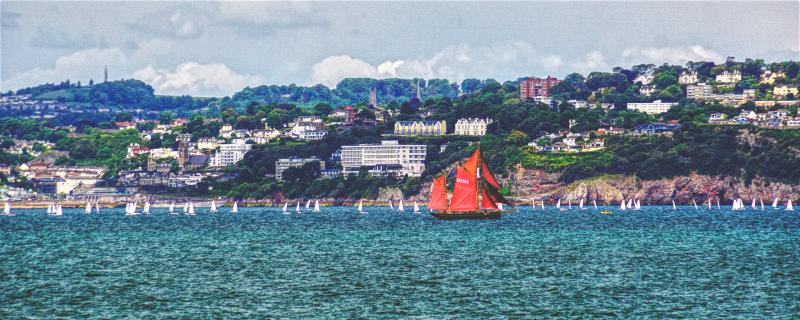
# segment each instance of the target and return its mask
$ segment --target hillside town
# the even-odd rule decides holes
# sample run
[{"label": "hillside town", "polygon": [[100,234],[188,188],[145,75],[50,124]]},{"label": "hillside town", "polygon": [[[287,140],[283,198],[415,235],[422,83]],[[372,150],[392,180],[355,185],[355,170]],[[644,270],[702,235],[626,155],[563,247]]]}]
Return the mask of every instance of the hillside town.
[{"label": "hillside town", "polygon": [[[0,111],[35,121],[55,120],[59,115],[73,117],[77,112],[98,115],[107,121],[90,129],[76,122],[46,129],[60,138],[44,139],[36,135],[4,138],[5,152],[13,156],[31,159],[23,163],[0,163],[0,172],[7,183],[2,191],[6,198],[70,197],[74,198],[172,192],[209,187],[209,181],[222,182],[241,178],[238,167],[253,149],[322,143],[333,152],[285,154],[266,165],[271,167],[263,178],[287,184],[287,176],[296,177],[299,171],[312,169],[314,179],[336,179],[364,174],[377,178],[419,178],[426,174],[432,147],[442,154],[453,141],[463,141],[471,145],[496,132],[510,132],[509,120],[483,116],[484,112],[463,113],[466,117],[446,118],[436,103],[450,103],[451,99],[468,99],[475,94],[460,92],[454,98],[431,95],[422,81],[411,82],[414,96],[405,97],[402,107],[395,101],[379,101],[376,87],[369,88],[367,100],[351,105],[309,109],[291,107],[278,113],[280,121],[272,115],[280,109],[259,113],[249,105],[247,112],[228,107],[215,114],[206,107],[185,118],[177,117],[172,112],[130,108],[120,111],[120,106],[93,105],[90,109],[58,100],[38,99],[29,94],[4,94],[0,99]],[[518,134],[523,137],[521,147],[525,152],[549,154],[593,154],[607,149],[610,137],[670,136],[687,121],[674,115],[700,107],[715,111],[688,120],[710,126],[748,126],[779,129],[800,128],[798,85],[788,79],[787,72],[797,73],[780,64],[760,64],[761,68],[743,75],[742,68],[752,68],[753,62],[735,63],[730,57],[725,65],[689,64],[685,67],[641,65],[631,70],[617,70],[613,73],[592,73],[585,77],[573,74],[566,79],[526,77],[496,87],[507,92],[503,104],[523,103],[560,113],[561,119],[537,121],[555,130],[537,129],[538,135],[530,136],[515,129],[508,138]],[[124,149],[124,166],[109,167],[87,158],[81,165],[74,162],[75,151],[63,148],[61,139],[77,141],[90,136],[108,136],[129,135],[126,144],[112,146]],[[331,146],[331,135],[342,137],[354,132],[378,130],[377,135],[363,143],[343,143]],[[632,101],[608,100],[618,88],[633,92]],[[634,121],[608,117],[621,112]],[[550,125],[547,121],[564,121],[562,125]]]}]

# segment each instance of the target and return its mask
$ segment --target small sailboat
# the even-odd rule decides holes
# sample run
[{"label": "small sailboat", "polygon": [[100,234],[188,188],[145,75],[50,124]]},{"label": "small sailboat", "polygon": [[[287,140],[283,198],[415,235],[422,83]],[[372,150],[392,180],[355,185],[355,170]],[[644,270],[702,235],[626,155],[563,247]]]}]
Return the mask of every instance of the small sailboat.
[{"label": "small sailboat", "polygon": [[756,201],[755,198],[753,198],[751,203],[751,207],[754,211],[755,210],[757,209],[756,205]]},{"label": "small sailboat", "polygon": [[639,210],[641,209],[640,200],[637,199],[634,204],[634,210]]},{"label": "small sailboat", "polygon": [[772,207],[773,209],[777,209],[779,199],[780,198],[776,197],[773,202],[772,205]]},{"label": "small sailboat", "polygon": [[8,216],[12,216],[15,215],[11,213],[11,207],[9,203],[7,202],[5,202],[3,211],[3,215]]},{"label": "small sailboat", "polygon": [[417,202],[415,200],[414,205],[414,211],[412,212],[416,213],[420,213],[420,210]]},{"label": "small sailboat", "polygon": [[318,212],[322,211],[320,209],[319,201],[317,200],[315,200],[314,205],[313,212]]},{"label": "small sailboat", "polygon": [[300,202],[301,201],[297,201],[296,206],[296,213],[301,213]]},{"label": "small sailboat", "polygon": [[217,212],[217,210],[216,205],[214,200],[212,200],[211,203],[210,212],[213,212],[211,213]]},{"label": "small sailboat", "polygon": [[308,210],[312,209],[310,207],[311,201],[312,200],[308,199],[305,205],[305,209]]},{"label": "small sailboat", "polygon": [[172,213],[170,214],[174,213],[174,201],[170,203],[169,209],[169,213]]},{"label": "small sailboat", "polygon": [[788,211],[794,211],[792,203],[792,201],[793,200],[789,199],[788,198],[785,210]]},{"label": "small sailboat", "polygon": [[189,203],[190,202],[186,202],[184,205],[183,209],[183,213],[188,213]]},{"label": "small sailboat", "polygon": [[144,215],[145,214],[150,214],[150,205],[149,201],[146,201],[143,210]]},{"label": "small sailboat", "polygon": [[403,212],[405,211],[404,208],[404,201],[402,199],[399,201],[398,210],[399,211]]},{"label": "small sailboat", "polygon": [[502,203],[498,203],[498,209],[499,211],[503,211],[504,207]]},{"label": "small sailboat", "polygon": [[626,209],[626,204],[624,199],[623,199],[620,205],[620,209],[621,211],[625,211]]},{"label": "small sailboat", "polygon": [[62,206],[59,203],[56,207],[55,212],[56,210],[55,215],[60,216],[64,215],[63,214]]},{"label": "small sailboat", "polygon": [[760,206],[762,211],[765,210],[764,204],[763,202],[763,198],[759,198]]},{"label": "small sailboat", "polygon": [[545,204],[544,199],[542,199],[541,204],[541,209],[544,210],[545,210]]},{"label": "small sailboat", "polygon": [[85,208],[85,212],[86,214],[90,214],[92,210],[92,207],[91,202],[87,201]]},{"label": "small sailboat", "polygon": [[631,199],[629,199],[627,204],[627,208],[629,209],[633,208],[633,200]]},{"label": "small sailboat", "polygon": [[194,208],[194,206],[192,202],[189,202],[188,213],[190,215],[195,215]]},{"label": "small sailboat", "polygon": [[282,207],[283,214],[287,214],[286,215],[290,214],[287,209],[288,205],[288,202],[285,202],[283,208]]},{"label": "small sailboat", "polygon": [[595,210],[599,209],[597,207],[596,201],[597,200],[593,199],[593,206]]},{"label": "small sailboat", "polygon": [[238,202],[234,202],[234,203],[231,210],[232,213],[237,213],[238,211]]},{"label": "small sailboat", "polygon": [[559,209],[560,211],[561,207],[561,199],[559,198],[556,205],[556,209]]},{"label": "small sailboat", "polygon": [[390,199],[389,202],[390,210],[394,211],[394,207],[392,202]]},{"label": "small sailboat", "polygon": [[707,205],[709,211],[710,210],[712,209],[712,203],[710,198],[709,197]]},{"label": "small sailboat", "polygon": [[573,209],[571,207],[571,200],[568,200],[568,210],[569,210]]},{"label": "small sailboat", "polygon": [[716,201],[717,208],[718,210],[721,209],[719,198],[717,198]]},{"label": "small sailboat", "polygon": [[673,210],[677,210],[677,209],[674,199],[672,201],[672,206]]},{"label": "small sailboat", "polygon": [[359,213],[366,214],[366,213],[363,209],[363,200],[360,200],[358,205],[358,209],[357,209]]},{"label": "small sailboat", "polygon": [[536,210],[536,207],[535,198],[531,198],[532,210]]},{"label": "small sailboat", "polygon": [[579,210],[585,210],[584,205],[583,207],[584,201],[584,200],[582,197],[579,202]]},{"label": "small sailboat", "polygon": [[96,214],[99,214],[100,212],[100,207],[99,202],[95,202],[94,206]]},{"label": "small sailboat", "polygon": [[695,209],[698,210],[698,207],[695,200],[693,199],[692,198],[692,202]]}]

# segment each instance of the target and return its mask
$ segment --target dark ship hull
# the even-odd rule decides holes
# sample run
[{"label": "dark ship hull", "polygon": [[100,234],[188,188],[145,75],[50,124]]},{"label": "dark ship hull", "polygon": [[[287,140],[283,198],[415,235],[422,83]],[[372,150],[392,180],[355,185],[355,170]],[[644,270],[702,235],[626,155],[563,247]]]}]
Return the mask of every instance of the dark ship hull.
[{"label": "dark ship hull", "polygon": [[434,212],[430,214],[436,218],[442,220],[493,220],[501,218],[501,212]]}]

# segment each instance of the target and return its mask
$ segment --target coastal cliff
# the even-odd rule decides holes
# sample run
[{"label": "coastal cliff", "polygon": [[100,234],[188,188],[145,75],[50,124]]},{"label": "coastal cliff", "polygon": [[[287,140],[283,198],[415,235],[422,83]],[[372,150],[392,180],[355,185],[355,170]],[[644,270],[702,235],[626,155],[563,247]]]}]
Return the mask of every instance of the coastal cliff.
[{"label": "coastal cliff", "polygon": [[770,202],[776,197],[783,199],[800,195],[800,184],[788,184],[771,182],[758,178],[747,184],[741,179],[730,177],[718,177],[695,174],[655,180],[643,180],[633,176],[615,175],[603,175],[566,184],[558,181],[559,174],[536,170],[517,168],[517,170],[507,177],[505,182],[511,184],[517,200],[521,203],[530,202],[531,197],[548,202],[553,202],[560,198],[564,201],[570,200],[577,203],[581,198],[595,200],[600,204],[615,204],[624,199],[636,198],[641,200],[643,204],[670,204],[673,199],[678,203],[691,203],[693,199],[699,204],[711,198],[715,203],[717,198],[724,204],[738,198],[746,199],[761,198],[766,202]]}]

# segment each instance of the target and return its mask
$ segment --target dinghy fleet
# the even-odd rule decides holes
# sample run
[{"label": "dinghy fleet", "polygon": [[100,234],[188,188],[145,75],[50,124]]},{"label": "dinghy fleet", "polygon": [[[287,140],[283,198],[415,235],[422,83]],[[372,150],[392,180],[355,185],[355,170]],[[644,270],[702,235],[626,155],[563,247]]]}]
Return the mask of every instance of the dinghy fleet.
[{"label": "dinghy fleet", "polygon": [[[776,210],[794,211],[793,199],[786,199],[781,207],[781,198],[774,197],[770,205],[765,206],[763,199],[752,197],[749,204],[750,210],[766,210],[770,208]],[[125,203],[124,216],[151,215],[152,210],[150,201],[146,201],[141,207],[137,201]],[[296,201],[294,213],[312,212],[317,213],[322,212],[319,200],[307,200],[303,207],[300,201]],[[638,210],[642,208],[640,199],[631,198],[621,201],[617,207],[619,211]],[[693,198],[691,208],[698,210],[705,209],[709,211],[714,209],[723,210],[718,198],[714,206],[710,198],[700,207]],[[63,216],[62,204],[55,202],[50,202],[45,210],[48,216]],[[101,208],[97,201],[87,201],[83,211],[86,214],[101,214]],[[399,212],[407,212],[405,201],[401,199],[395,204],[393,200],[389,200],[387,204],[390,211]],[[201,208],[191,201],[185,201],[182,207],[182,213],[189,216],[196,215],[195,208]],[[743,199],[735,198],[730,207],[730,211],[742,211],[748,209]],[[531,198],[530,202],[532,210],[546,210],[545,199],[538,200]],[[571,200],[567,200],[567,206],[562,206],[562,199],[557,199],[553,207],[559,211],[568,211],[572,210]],[[213,200],[203,206],[208,208],[208,213],[212,214],[220,212],[215,200]],[[14,216],[11,204],[5,201],[1,216]],[[163,211],[170,214],[177,215],[181,213],[176,210],[175,202],[171,202]],[[364,201],[360,200],[355,206],[357,213],[367,214],[364,205]],[[579,199],[578,210],[582,211],[591,209],[586,204],[585,199]],[[227,212],[238,213],[238,202],[233,202]],[[418,203],[414,200],[412,213],[418,214],[422,212]],[[284,202],[282,209],[282,214],[292,214],[288,209],[290,202]],[[599,210],[596,200],[592,199],[591,206],[594,210]],[[672,210],[680,210],[673,199],[671,204]],[[604,208],[604,213],[609,211]]]}]

